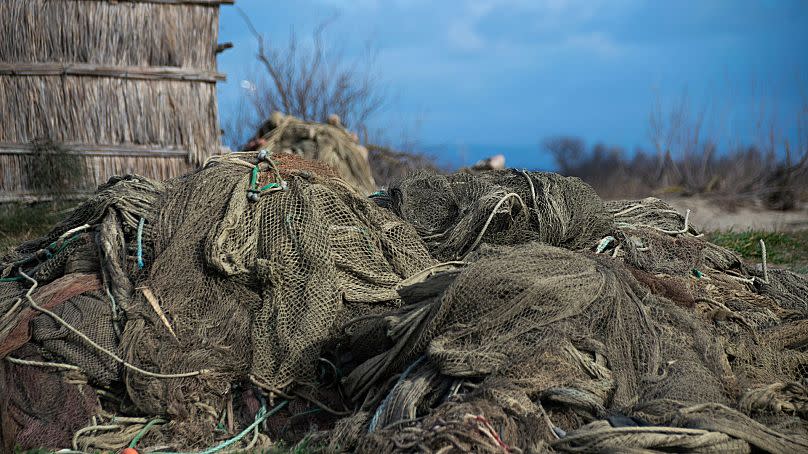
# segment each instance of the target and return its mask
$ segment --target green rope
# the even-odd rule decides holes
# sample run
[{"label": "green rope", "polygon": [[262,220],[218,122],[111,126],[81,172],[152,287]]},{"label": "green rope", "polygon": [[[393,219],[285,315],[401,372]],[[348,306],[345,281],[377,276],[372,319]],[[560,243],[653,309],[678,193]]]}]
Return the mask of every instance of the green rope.
[{"label": "green rope", "polygon": [[256,202],[259,200],[260,192],[257,188],[257,184],[259,176],[260,169],[256,164],[252,169],[250,178],[249,187],[247,191],[247,196],[248,200],[252,202]]},{"label": "green rope", "polygon": [[145,425],[136,435],[127,447],[131,448],[135,448],[137,444],[144,435],[156,424],[166,423],[165,421],[159,418],[154,418]]},{"label": "green rope", "polygon": [[20,277],[11,277],[7,278],[0,278],[0,283],[11,282],[17,282],[22,280],[22,278]]},{"label": "green rope", "polygon": [[607,236],[602,239],[599,242],[596,249],[596,253],[599,254],[603,252],[608,246],[611,242],[615,241],[615,238],[612,236]]},{"label": "green rope", "polygon": [[[63,241],[60,247],[53,252],[54,255],[59,253],[63,251],[69,244],[81,236],[77,234]],[[56,246],[56,242],[53,242],[44,250],[48,253],[50,253],[50,249],[54,249]]]},{"label": "green rope", "polygon": [[288,400],[284,400],[267,413],[266,406],[262,406],[256,415],[254,422],[240,433],[230,439],[223,442],[216,446],[197,453],[158,452],[154,454],[213,454],[224,449],[237,442],[256,428],[260,424],[264,422],[267,418],[277,413],[288,404]]},{"label": "green rope", "polygon": [[259,168],[257,165],[252,168],[250,182],[250,190],[255,190],[257,184],[259,173]]},{"label": "green rope", "polygon": [[[57,248],[57,242],[55,241],[44,248],[37,251],[26,258],[13,262],[11,266],[19,269],[35,261],[42,263],[63,251],[73,241],[80,237],[80,233],[63,241],[61,245]],[[0,280],[0,282],[11,282],[14,280],[22,280],[22,278],[3,278],[6,279],[14,279],[12,280]],[[43,261],[41,255],[45,255],[44,260]]]},{"label": "green rope", "polygon": [[285,189],[284,183],[277,168],[277,163],[268,159],[267,160],[270,164],[276,178],[277,182],[272,182],[267,184],[259,189],[258,185],[260,170],[259,166],[256,165],[252,168],[251,173],[249,187],[247,191],[247,194],[250,201],[257,202],[260,196],[264,191],[281,188]]}]

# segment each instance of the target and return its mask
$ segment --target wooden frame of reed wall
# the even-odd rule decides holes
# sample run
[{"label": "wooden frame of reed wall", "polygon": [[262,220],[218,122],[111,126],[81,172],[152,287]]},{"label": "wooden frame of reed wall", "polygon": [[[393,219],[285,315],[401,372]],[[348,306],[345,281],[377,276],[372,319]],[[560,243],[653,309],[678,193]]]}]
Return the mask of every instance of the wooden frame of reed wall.
[{"label": "wooden frame of reed wall", "polygon": [[219,125],[217,115],[216,82],[225,79],[216,69],[219,7],[235,0],[2,0],[0,4],[0,201],[48,199],[48,195],[34,190],[26,174],[26,160],[33,159],[33,140],[50,139],[68,153],[79,155],[86,165],[86,175],[74,188],[77,195],[86,194],[113,175],[131,173],[158,179],[167,179],[189,171],[220,151]]}]

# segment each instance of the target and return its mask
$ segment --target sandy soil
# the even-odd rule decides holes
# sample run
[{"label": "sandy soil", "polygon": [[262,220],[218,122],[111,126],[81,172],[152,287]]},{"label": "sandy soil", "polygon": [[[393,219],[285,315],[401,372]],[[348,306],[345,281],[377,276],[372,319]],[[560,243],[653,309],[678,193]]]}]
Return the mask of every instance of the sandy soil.
[{"label": "sandy soil", "polygon": [[753,230],[776,231],[791,231],[808,229],[808,206],[803,206],[798,210],[785,212],[767,210],[763,208],[747,207],[730,210],[723,207],[718,203],[700,197],[661,197],[683,214],[690,208],[691,212],[690,222],[701,231],[740,231]]}]

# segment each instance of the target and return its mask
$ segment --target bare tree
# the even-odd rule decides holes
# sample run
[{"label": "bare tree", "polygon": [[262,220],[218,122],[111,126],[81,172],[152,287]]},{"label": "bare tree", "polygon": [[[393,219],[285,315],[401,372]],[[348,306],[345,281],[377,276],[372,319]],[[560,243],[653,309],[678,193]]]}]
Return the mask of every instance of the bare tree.
[{"label": "bare tree", "polygon": [[573,173],[577,170],[577,166],[585,157],[586,151],[584,143],[581,139],[575,137],[563,136],[549,138],[543,141],[543,149],[552,156],[558,166],[560,173],[568,175]]},{"label": "bare tree", "polygon": [[375,56],[368,45],[361,58],[353,60],[346,58],[342,52],[326,43],[324,34],[331,21],[322,22],[313,32],[311,45],[306,47],[292,30],[288,41],[283,47],[268,45],[263,35],[257,30],[244,12],[239,11],[257,41],[258,49],[256,56],[260,69],[253,86],[246,94],[256,117],[261,121],[269,118],[273,112],[277,111],[309,121],[326,121],[330,115],[337,115],[343,125],[356,131],[361,135],[366,135],[368,121],[383,108],[386,100],[385,92],[374,68]]},{"label": "bare tree", "polygon": [[[238,97],[237,104],[229,116],[223,118],[221,126],[222,136],[222,142],[226,145],[234,149],[240,148],[245,142],[250,137],[254,134],[258,126],[255,113],[252,111],[248,97],[252,92],[251,90],[243,95]],[[249,83],[247,87],[241,87],[247,90],[253,87]]]},{"label": "bare tree", "polygon": [[654,150],[649,152],[637,150],[629,160],[619,148],[599,145],[587,149],[582,141],[573,137],[555,137],[544,141],[544,150],[552,155],[562,173],[577,176],[592,184],[601,195],[609,197],[641,196],[659,190],[675,190],[685,194],[703,194],[733,204],[760,200],[769,208],[785,210],[796,208],[800,201],[808,200],[808,135],[808,96],[804,96],[795,120],[798,135],[795,146],[785,137],[774,113],[777,109],[761,102],[756,120],[757,138],[750,144],[743,145],[739,137],[722,150],[717,149],[723,143],[713,130],[707,127],[707,107],[693,111],[686,93],[667,110],[658,99],[649,118],[649,130]]},{"label": "bare tree", "polygon": [[674,156],[677,149],[683,149],[682,144],[687,144],[687,130],[689,126],[689,98],[685,90],[678,103],[668,110],[664,108],[659,94],[657,93],[654,106],[649,117],[649,135],[656,151],[657,159],[656,171],[652,175],[648,175],[652,180],[667,186],[678,184],[682,178],[680,171],[674,164]]}]

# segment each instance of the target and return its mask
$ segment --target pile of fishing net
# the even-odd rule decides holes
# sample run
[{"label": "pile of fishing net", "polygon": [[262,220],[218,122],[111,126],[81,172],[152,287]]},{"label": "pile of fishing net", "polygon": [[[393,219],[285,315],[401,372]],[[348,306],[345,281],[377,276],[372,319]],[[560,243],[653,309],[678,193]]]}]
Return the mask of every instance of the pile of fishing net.
[{"label": "pile of fishing net", "polygon": [[356,135],[344,128],[338,115],[329,115],[328,124],[303,121],[290,115],[285,115],[280,112],[274,112],[259,128],[254,138],[244,148],[248,150],[264,149],[270,152],[292,154],[308,159],[322,162],[336,171],[339,176],[363,193],[370,194],[376,190],[376,184],[369,161],[369,153],[367,148],[360,144]]},{"label": "pile of fishing net", "polygon": [[582,181],[548,173],[506,170],[447,175],[413,173],[368,198],[324,165],[286,153],[267,150],[216,157],[195,173],[161,183],[135,176],[114,178],[44,237],[19,246],[0,261],[0,449],[43,447],[89,452],[135,447],[141,452],[254,451],[281,444],[309,452],[798,452],[808,450],[808,280],[787,271],[746,266],[736,254],[705,241],[688,220],[657,199],[605,203]]}]

